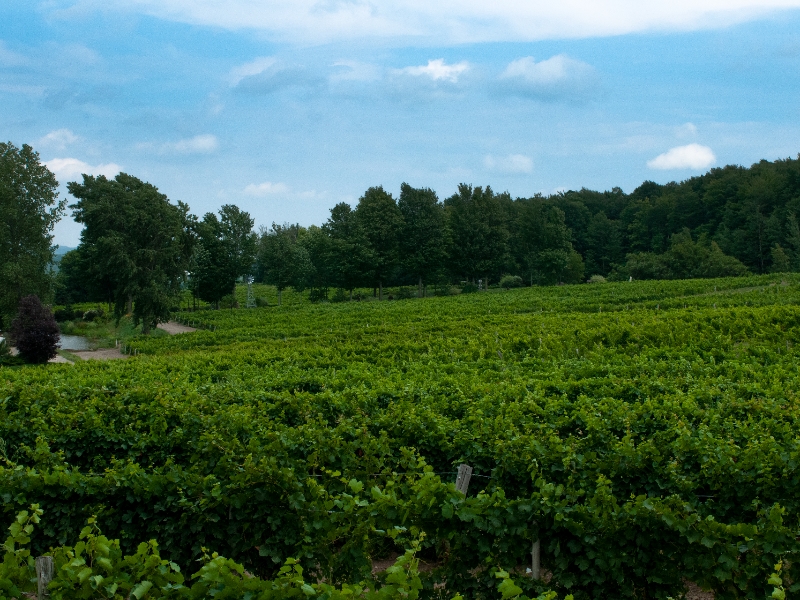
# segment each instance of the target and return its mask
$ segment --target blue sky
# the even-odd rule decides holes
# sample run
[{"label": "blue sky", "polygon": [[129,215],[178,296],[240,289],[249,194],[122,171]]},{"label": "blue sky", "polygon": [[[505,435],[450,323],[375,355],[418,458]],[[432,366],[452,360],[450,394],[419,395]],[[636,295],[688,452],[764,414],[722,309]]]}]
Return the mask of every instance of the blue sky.
[{"label": "blue sky", "polygon": [[[708,0],[660,2],[617,0],[546,2],[406,1],[322,0],[5,0],[0,7],[0,137],[36,148],[63,185],[87,172],[112,176],[122,170],[155,184],[172,199],[186,201],[198,216],[232,202],[253,214],[258,226],[278,222],[322,223],[335,202],[355,202],[367,187],[379,184],[396,194],[402,182],[433,188],[445,199],[461,181],[523,196],[582,187],[630,191],[646,179],[662,182],[684,179],[712,167],[794,157],[800,152],[800,0]],[[76,246],[80,228],[66,217],[55,231],[57,244]]]}]

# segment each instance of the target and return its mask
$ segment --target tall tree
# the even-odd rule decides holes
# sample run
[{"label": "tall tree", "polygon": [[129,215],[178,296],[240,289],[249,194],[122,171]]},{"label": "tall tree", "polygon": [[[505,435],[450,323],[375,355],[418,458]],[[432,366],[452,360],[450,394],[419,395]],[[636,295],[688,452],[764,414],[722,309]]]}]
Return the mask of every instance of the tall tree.
[{"label": "tall tree", "polygon": [[495,195],[491,187],[481,188],[460,183],[457,193],[445,200],[445,205],[451,244],[448,262],[452,273],[473,282],[478,277],[482,276],[488,281],[491,277],[498,281],[500,276],[510,268],[509,237],[508,222],[511,201],[507,194]]},{"label": "tall tree", "polygon": [[563,211],[539,198],[517,200],[516,205],[516,216],[511,243],[517,263],[526,275],[531,283],[552,284],[563,282],[575,282],[577,271],[581,271],[577,279],[583,278],[582,261],[580,266],[571,242],[571,233],[565,223],[565,216]]},{"label": "tall tree", "polygon": [[228,204],[222,206],[219,212],[220,236],[230,269],[235,279],[244,276],[252,274],[257,252],[258,236],[253,230],[254,220],[248,212],[240,210],[237,206]]},{"label": "tall tree", "polygon": [[330,217],[323,227],[331,240],[332,263],[336,286],[342,289],[349,290],[352,301],[353,289],[367,281],[372,257],[365,233],[354,212],[348,204],[342,202],[332,208]]},{"label": "tall tree", "polygon": [[66,200],[59,201],[55,176],[40,162],[38,153],[26,144],[20,149],[9,142],[0,144],[0,282],[0,327],[8,326],[15,313],[22,297],[33,294],[47,300],[52,296],[52,273],[50,268],[55,250],[52,232],[56,223],[64,213]]},{"label": "tall tree", "polygon": [[405,182],[401,186],[401,193],[398,203],[398,207],[403,217],[403,225],[400,246],[404,270],[418,285],[418,295],[422,297],[426,285],[432,281],[444,271],[448,236],[446,228],[444,208],[434,191],[428,188],[414,188]]},{"label": "tall tree", "polygon": [[135,325],[141,324],[144,333],[169,318],[170,309],[176,300],[189,263],[192,245],[191,220],[187,205],[181,202],[175,205],[154,186],[128,174],[120,173],[112,181],[103,176],[96,177],[84,174],[82,183],[70,182],[67,189],[78,201],[72,205],[74,219],[85,226],[81,234],[81,250],[85,251],[95,277],[101,280],[106,278],[112,282],[116,318],[120,318],[126,310],[132,309]]},{"label": "tall tree", "polygon": [[262,229],[258,257],[259,268],[263,274],[264,281],[275,286],[278,292],[278,305],[282,305],[282,291],[288,287],[304,288],[312,269],[308,253],[304,247],[298,244],[298,237],[299,227],[286,224],[280,225],[273,223],[270,230]]},{"label": "tall tree", "polygon": [[252,273],[257,249],[258,237],[253,230],[254,221],[247,212],[241,210],[234,205],[224,205],[219,212],[219,217],[213,213],[207,213],[197,225],[197,245],[192,262],[190,288],[197,297],[218,307],[221,298],[234,293],[237,279]]},{"label": "tall tree", "polygon": [[309,269],[305,274],[304,287],[310,288],[310,299],[315,300],[327,300],[330,286],[334,285],[335,277],[335,258],[333,250],[333,242],[325,230],[317,226],[313,225],[306,230],[302,236],[298,236],[298,245],[303,248],[310,261]]},{"label": "tall tree", "polygon": [[357,219],[364,234],[371,258],[368,273],[373,283],[379,290],[379,300],[383,300],[383,286],[392,275],[399,264],[399,247],[400,235],[403,225],[403,217],[392,195],[384,190],[382,186],[369,188],[360,199],[355,211]]},{"label": "tall tree", "polygon": [[58,264],[58,272],[56,276],[56,288],[55,299],[57,304],[69,305],[75,303],[93,301],[103,301],[113,305],[114,280],[107,276],[101,278],[93,276],[92,265],[89,261],[85,247],[80,247],[64,254]]}]

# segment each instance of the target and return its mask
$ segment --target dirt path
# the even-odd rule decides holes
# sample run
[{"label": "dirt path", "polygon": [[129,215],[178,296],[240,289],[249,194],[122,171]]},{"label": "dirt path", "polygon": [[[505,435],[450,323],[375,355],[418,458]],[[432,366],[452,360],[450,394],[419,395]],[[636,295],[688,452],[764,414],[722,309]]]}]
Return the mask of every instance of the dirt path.
[{"label": "dirt path", "polygon": [[170,321],[166,323],[159,323],[158,328],[163,330],[172,335],[183,333],[187,333],[197,331],[197,329],[192,327],[186,326],[173,321]]},{"label": "dirt path", "polygon": [[105,349],[100,349],[92,351],[70,351],[70,354],[74,355],[84,360],[104,360],[127,359],[127,355],[121,353],[118,348],[109,348]]}]

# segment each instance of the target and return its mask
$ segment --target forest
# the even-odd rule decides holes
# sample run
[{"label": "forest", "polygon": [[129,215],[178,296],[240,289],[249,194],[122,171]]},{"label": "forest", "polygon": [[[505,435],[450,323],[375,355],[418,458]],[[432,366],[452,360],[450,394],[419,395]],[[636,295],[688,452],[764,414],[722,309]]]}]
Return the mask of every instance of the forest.
[{"label": "forest", "polygon": [[[183,246],[171,248],[186,259],[190,288],[197,297],[214,303],[231,291],[235,278],[248,275],[282,288],[308,289],[316,300],[327,298],[331,289],[372,288],[382,298],[382,288],[391,285],[417,285],[421,296],[429,284],[448,283],[495,285],[505,276],[519,277],[517,284],[542,285],[580,282],[594,275],[613,280],[735,276],[750,273],[787,272],[800,268],[800,231],[796,215],[800,205],[800,160],[789,159],[772,162],[763,161],[748,168],[728,166],[679,183],[661,185],[647,181],[627,195],[619,187],[602,193],[585,189],[519,199],[486,187],[463,185],[442,201],[434,190],[403,184],[396,200],[380,186],[367,189],[354,208],[345,203],[336,204],[322,226],[275,224],[254,234],[250,215],[229,204],[199,220],[188,213],[188,207],[166,211],[176,213],[175,231],[184,234]],[[96,254],[110,251],[89,234],[110,225],[94,223],[103,208],[86,208],[108,189],[150,186],[123,174],[114,181],[90,177],[68,188],[79,201],[72,208],[86,228],[81,248],[63,258],[63,295],[66,301],[100,300],[116,286],[101,274],[91,277]],[[137,217],[135,208],[129,217],[116,213],[117,230]],[[141,241],[141,231],[130,237]],[[119,273],[119,264],[107,270]]]}]

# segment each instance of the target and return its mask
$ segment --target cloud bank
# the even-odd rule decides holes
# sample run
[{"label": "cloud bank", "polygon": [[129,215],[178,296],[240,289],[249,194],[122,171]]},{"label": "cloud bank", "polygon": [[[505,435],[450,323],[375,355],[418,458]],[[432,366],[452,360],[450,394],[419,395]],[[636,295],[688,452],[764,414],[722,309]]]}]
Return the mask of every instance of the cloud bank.
[{"label": "cloud bank", "polygon": [[479,0],[399,0],[376,3],[360,0],[225,0],[63,0],[49,4],[51,14],[68,13],[77,7],[84,11],[91,9],[133,11],[172,21],[238,30],[245,29],[261,31],[274,39],[292,42],[320,42],[358,39],[403,37],[437,41],[444,44],[577,38],[612,36],[647,31],[682,31],[729,26],[783,9],[800,7],[800,0],[654,0],[647,2],[636,0],[571,0],[563,2],[534,2],[523,0],[497,0],[490,2]]},{"label": "cloud bank", "polygon": [[647,166],[653,169],[661,170],[684,169],[701,170],[712,166],[716,161],[716,157],[713,152],[709,147],[694,143],[688,145],[675,147],[647,162]]},{"label": "cloud bank", "polygon": [[461,75],[469,69],[469,64],[465,61],[451,65],[447,65],[442,58],[441,59],[429,60],[427,65],[423,66],[411,66],[395,71],[399,74],[409,75],[415,77],[428,78],[433,81],[443,81],[452,83],[456,83]]},{"label": "cloud bank", "polygon": [[56,158],[45,162],[46,166],[61,180],[74,179],[83,174],[94,175],[103,175],[109,178],[113,178],[121,171],[121,167],[115,163],[109,163],[93,166],[85,162],[75,158]]}]

